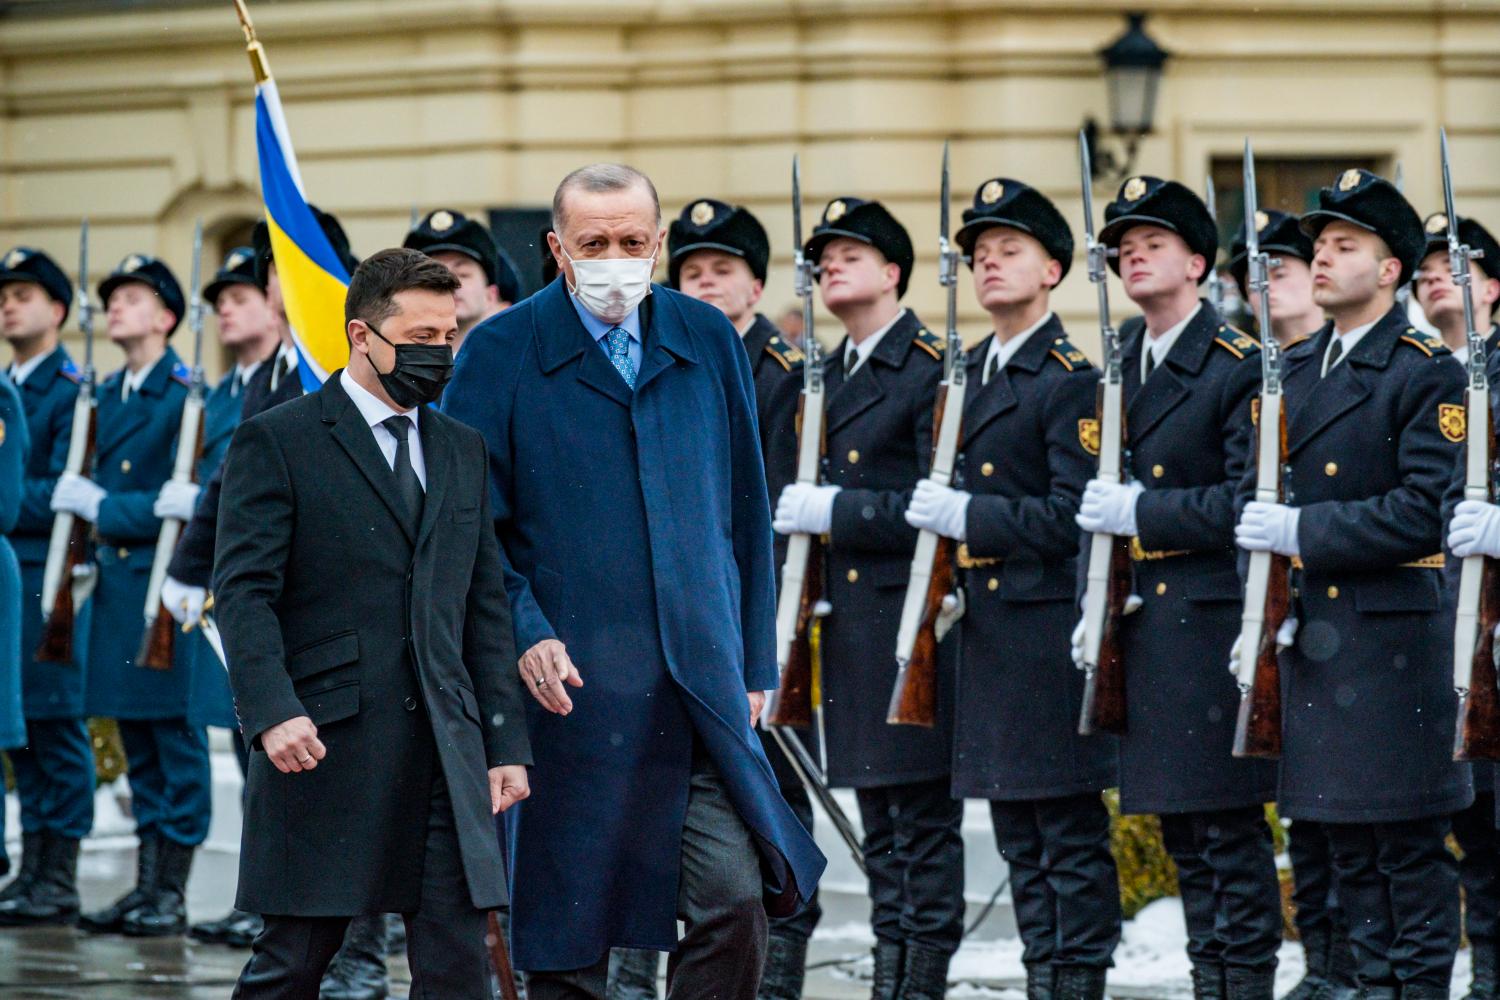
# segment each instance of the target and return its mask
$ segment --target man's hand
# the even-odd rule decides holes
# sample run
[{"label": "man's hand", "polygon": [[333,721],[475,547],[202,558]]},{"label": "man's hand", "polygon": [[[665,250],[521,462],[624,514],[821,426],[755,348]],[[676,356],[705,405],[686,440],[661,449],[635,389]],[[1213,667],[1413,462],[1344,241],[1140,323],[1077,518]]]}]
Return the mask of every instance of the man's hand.
[{"label": "man's hand", "polygon": [[314,769],[326,755],[326,749],[317,736],[317,728],[308,716],[298,716],[267,729],[261,736],[262,747],[278,770],[284,773],[295,773]]},{"label": "man's hand", "polygon": [[1474,555],[1493,557],[1500,553],[1500,507],[1483,501],[1465,500],[1458,504],[1449,524],[1447,542],[1456,557],[1465,558]]},{"label": "man's hand", "polygon": [[749,691],[747,695],[749,703],[751,728],[754,728],[758,723],[766,702],[766,694],[762,691]]},{"label": "man's hand", "polygon": [[1300,509],[1282,504],[1253,501],[1245,506],[1235,530],[1236,545],[1247,551],[1269,551],[1283,556],[1294,557],[1299,556],[1298,529]]},{"label": "man's hand", "polygon": [[179,625],[196,626],[202,617],[207,595],[206,589],[182,583],[169,575],[164,580],[161,593],[162,604]]},{"label": "man's hand", "polygon": [[572,702],[564,688],[565,683],[574,687],[582,687],[584,682],[568,655],[564,644],[557,639],[547,639],[539,642],[524,653],[518,662],[518,667],[523,683],[542,706],[555,714],[568,715],[572,710]]},{"label": "man's hand", "polygon": [[1140,483],[1114,484],[1095,479],[1088,482],[1080,502],[1080,509],[1074,520],[1083,531],[1121,536],[1133,536],[1138,534],[1136,518],[1136,503],[1145,489]]},{"label": "man's hand", "polygon": [[944,537],[959,541],[965,541],[967,508],[972,497],[969,493],[941,485],[925,477],[917,482],[911,502],[904,516],[908,524],[920,530],[930,530]]},{"label": "man's hand", "polygon": [[190,482],[177,482],[169,480],[162,487],[153,505],[153,516],[163,519],[173,519],[185,522],[192,517],[200,489],[197,484]]},{"label": "man's hand", "polygon": [[828,533],[831,529],[833,506],[841,487],[830,485],[814,485],[803,483],[793,483],[785,486],[777,501],[773,515],[773,531],[785,535],[804,533],[818,535]]},{"label": "man's hand", "polygon": [[52,495],[50,503],[52,511],[71,513],[91,522],[97,522],[100,507],[108,492],[92,481],[75,473],[65,473],[59,478]]},{"label": "man's hand", "polygon": [[521,765],[506,765],[488,769],[488,779],[492,808],[492,815],[506,811],[513,805],[529,797],[530,792],[528,776],[526,767]]}]

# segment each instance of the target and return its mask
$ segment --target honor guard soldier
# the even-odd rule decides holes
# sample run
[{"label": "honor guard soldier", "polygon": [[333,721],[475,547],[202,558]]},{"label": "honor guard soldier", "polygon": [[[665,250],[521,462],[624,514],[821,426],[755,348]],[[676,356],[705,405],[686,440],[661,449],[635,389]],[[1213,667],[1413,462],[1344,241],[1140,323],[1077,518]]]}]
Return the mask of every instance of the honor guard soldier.
[{"label": "honor guard soldier", "polygon": [[9,751],[21,812],[23,862],[18,876],[0,892],[0,926],[73,923],[79,914],[76,872],[78,845],[93,826],[95,763],[85,717],[85,656],[88,604],[77,612],[73,663],[40,663],[35,658],[42,632],[41,591],[54,515],[49,504],[57,478],[64,471],[81,375],[58,338],[72,301],[72,288],[65,274],[44,252],[17,246],[0,259],[0,312],[4,335],[14,351],[8,373],[20,396],[30,438],[19,517],[10,538],[21,567],[23,599],[20,623],[23,710],[27,724],[27,746]]},{"label": "honor guard soldier", "polygon": [[[1424,256],[1413,279],[1413,293],[1427,318],[1438,330],[1445,345],[1460,364],[1467,363],[1469,350],[1461,292],[1454,284],[1448,261],[1448,219],[1444,213],[1434,213],[1423,222],[1426,241]],[[1459,218],[1458,223],[1458,240],[1476,252],[1476,258],[1470,261],[1472,299],[1475,327],[1484,334],[1486,358],[1490,360],[1500,343],[1500,330],[1495,327],[1494,312],[1500,299],[1500,245],[1484,226],[1472,218]],[[1476,772],[1476,788],[1480,785]]]},{"label": "honor guard soldier", "polygon": [[[22,706],[22,659],[21,636],[22,592],[20,571],[13,547],[7,537],[18,521],[23,494],[25,460],[29,447],[29,437],[19,393],[7,375],[0,371],[0,750],[12,750],[26,746],[26,730]],[[12,863],[4,847],[6,819],[0,815],[0,874],[8,874]]]},{"label": "honor guard soldier", "polygon": [[942,997],[949,963],[961,940],[963,910],[962,802],[950,795],[953,640],[940,646],[938,724],[932,729],[887,725],[887,707],[898,669],[893,653],[917,534],[904,518],[915,483],[927,473],[931,458],[936,387],[941,377],[944,342],[899,302],[907,288],[914,256],[907,230],[880,203],[846,196],[829,202],[804,251],[817,265],[823,303],[844,325],[848,335],[829,357],[826,378],[826,486],[794,483],[781,492],[772,526],[778,533],[826,534],[826,593],[833,610],[821,623],[822,688],[829,784],[855,788],[861,812],[875,936],[873,999]]},{"label": "honor guard soldier", "polygon": [[[750,359],[754,380],[760,433],[769,495],[775,497],[796,478],[797,410],[803,382],[803,353],[783,340],[775,324],[755,310],[764,288],[770,251],[768,236],[759,221],[746,209],[708,198],[692,201],[669,227],[669,285],[721,309],[739,334]],[[762,1000],[796,1000],[801,996],[808,941],[821,917],[816,895],[796,916],[770,920],[767,961],[759,994]],[[813,810],[809,795],[774,739],[758,729],[764,749],[776,773],[781,793],[810,833],[813,827]],[[785,547],[785,536],[776,535],[775,557],[778,580]]]},{"label": "honor guard soldier", "polygon": [[970,351],[958,489],[922,479],[905,520],[955,540],[966,600],[953,755],[953,797],[988,799],[998,847],[1009,866],[1015,915],[1024,946],[1028,996],[1101,1000],[1121,925],[1118,877],[1109,842],[1110,817],[1099,793],[1116,782],[1116,751],[1113,739],[1083,737],[1076,732],[1084,684],[1061,639],[1073,624],[1079,538],[1073,518],[1100,445],[1094,403],[1100,374],[1068,340],[1049,296],[1067,274],[1075,251],[1072,233],[1056,207],[1040,192],[1011,178],[993,178],[979,187],[955,239],[971,263],[977,301],[991,316],[994,332]]},{"label": "honor guard soldier", "polygon": [[474,326],[509,307],[519,297],[519,280],[511,260],[498,248],[488,228],[456,211],[440,209],[427,214],[406,236],[402,246],[421,251],[448,267],[462,284],[457,294],[459,332],[454,348],[456,354],[468,333]]},{"label": "honor guard soldier", "polygon": [[[1247,551],[1271,551],[1293,559],[1291,617],[1301,624],[1280,656],[1283,739],[1279,801],[1282,816],[1323,823],[1332,841],[1340,904],[1347,915],[1362,997],[1425,1000],[1447,996],[1458,939],[1458,883],[1455,859],[1444,846],[1451,814],[1472,802],[1468,768],[1451,760],[1456,706],[1452,680],[1452,609],[1443,598],[1441,502],[1464,438],[1463,372],[1440,341],[1414,331],[1396,300],[1396,289],[1414,275],[1425,246],[1421,220],[1393,185],[1367,171],[1350,168],[1320,192],[1317,209],[1302,218],[1302,228],[1314,241],[1314,297],[1332,321],[1286,354],[1283,380],[1287,416],[1286,503],[1247,502],[1235,532],[1238,545]],[[1255,483],[1252,474],[1241,485],[1240,500],[1249,500]]]},{"label": "honor guard soldier", "polygon": [[1241,593],[1233,541],[1235,489],[1250,463],[1250,405],[1261,375],[1256,341],[1229,327],[1197,290],[1218,250],[1215,223],[1199,197],[1176,181],[1141,176],[1128,179],[1107,208],[1099,240],[1117,254],[1108,260],[1143,315],[1121,326],[1128,481],[1117,485],[1091,479],[1082,498],[1078,524],[1086,531],[1132,537],[1138,610],[1126,616],[1120,632],[1127,705],[1126,731],[1119,741],[1121,811],[1160,815],[1165,847],[1178,867],[1195,997],[1270,1000],[1282,924],[1272,840],[1262,805],[1274,797],[1275,765],[1231,756],[1239,694],[1233,679],[1203,667],[1231,644],[1240,627]]},{"label": "honor guard soldier", "polygon": [[155,936],[179,934],[186,930],[184,892],[193,853],[206,836],[211,808],[211,781],[206,732],[186,721],[192,662],[177,648],[170,670],[148,670],[134,662],[142,639],[145,596],[162,516],[188,518],[192,504],[182,502],[162,513],[158,493],[171,474],[178,428],[190,380],[188,370],[167,343],[186,312],[180,285],[162,260],[132,253],[98,287],[106,311],[108,338],[124,352],[127,364],[100,383],[95,466],[90,476],[64,473],[50,501],[54,511],[67,511],[95,525],[97,576],[88,640],[88,715],[116,719],[125,752],[139,841],[137,886],[103,911],[82,916],[85,930]]},{"label": "honor guard soldier", "polygon": [[[1283,1000],[1345,1000],[1357,987],[1345,916],[1339,905],[1329,837],[1318,823],[1306,820],[1287,826],[1287,851],[1292,865],[1294,920],[1305,955],[1305,976]],[[1284,350],[1317,332],[1326,320],[1312,293],[1312,241],[1301,230],[1298,216],[1268,209],[1257,213],[1258,243],[1274,262],[1268,271],[1272,334]],[[1248,266],[1246,233],[1243,223],[1231,244],[1229,268],[1244,301],[1254,303],[1247,283]],[[1263,340],[1267,331],[1258,331]]]}]

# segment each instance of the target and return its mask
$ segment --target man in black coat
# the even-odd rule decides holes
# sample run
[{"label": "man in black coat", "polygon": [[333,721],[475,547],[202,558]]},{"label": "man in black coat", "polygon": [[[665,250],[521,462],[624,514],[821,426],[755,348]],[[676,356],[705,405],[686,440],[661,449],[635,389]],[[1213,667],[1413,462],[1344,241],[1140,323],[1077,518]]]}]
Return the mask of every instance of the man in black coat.
[{"label": "man in black coat", "polygon": [[[1440,341],[1415,331],[1396,302],[1396,289],[1413,275],[1425,247],[1421,220],[1393,185],[1365,170],[1349,169],[1319,194],[1318,208],[1302,218],[1303,230],[1314,239],[1314,298],[1332,319],[1315,336],[1287,351],[1283,382],[1287,412],[1286,503],[1246,502],[1235,536],[1246,551],[1272,551],[1292,558],[1294,642],[1281,653],[1283,748],[1278,800],[1282,816],[1323,822],[1331,837],[1341,905],[1347,914],[1362,998],[1429,1000],[1447,996],[1460,929],[1457,863],[1445,845],[1451,814],[1472,802],[1468,768],[1451,760],[1456,706],[1451,674],[1452,608],[1444,599],[1441,506],[1464,437],[1463,374]],[[1253,494],[1254,476],[1248,473],[1239,490],[1242,503]]]},{"label": "man in black coat", "polygon": [[773,529],[782,534],[804,532],[829,536],[825,554],[826,594],[833,611],[821,621],[822,686],[829,783],[854,788],[860,805],[876,942],[874,998],[942,996],[949,962],[961,939],[963,910],[962,803],[950,794],[953,656],[957,642],[951,638],[940,645],[938,723],[931,729],[886,724],[887,709],[897,672],[894,646],[917,533],[903,518],[916,482],[927,473],[931,460],[935,393],[942,374],[943,341],[901,304],[914,258],[907,231],[880,203],[846,196],[829,202],[804,251],[818,266],[823,303],[845,325],[847,336],[826,362],[826,485],[790,484],[777,500]]},{"label": "man in black coat", "polygon": [[1094,402],[1100,374],[1068,340],[1050,305],[1050,293],[1066,275],[1075,250],[1071,231],[1056,207],[1037,190],[1010,178],[992,178],[979,187],[955,239],[969,259],[980,304],[991,316],[995,332],[970,351],[957,489],[924,479],[917,484],[907,522],[955,540],[966,599],[953,756],[953,796],[989,799],[997,844],[1009,867],[1016,920],[1023,942],[1029,996],[1103,1000],[1107,969],[1122,929],[1118,877],[1109,842],[1110,819],[1099,792],[1116,783],[1115,741],[1077,734],[1084,675],[1073,667],[1064,638],[1071,626],[1079,537],[1073,520],[1099,444]]},{"label": "man in black coat", "polygon": [[530,764],[501,559],[491,525],[485,448],[480,436],[430,408],[448,377],[456,328],[452,273],[416,250],[381,251],[354,272],[346,304],[351,365],[316,393],[261,414],[240,426],[227,457],[215,575],[217,607],[244,737],[252,750],[237,906],[265,915],[266,925],[236,988],[235,997],[313,997],[352,915],[401,911],[407,922],[414,997],[489,999],[484,914],[507,900],[492,816],[528,795],[525,765]]},{"label": "man in black coat", "polygon": [[[1119,252],[1109,262],[1144,315],[1121,326],[1128,480],[1118,485],[1092,479],[1081,500],[1078,524],[1086,531],[1134,537],[1135,594],[1121,630],[1127,706],[1126,731],[1119,741],[1121,811],[1160,814],[1165,846],[1178,868],[1196,997],[1271,1000],[1282,924],[1272,841],[1262,806],[1275,795],[1275,767],[1270,762],[1234,759],[1231,752],[1239,696],[1234,680],[1207,666],[1229,648],[1240,626],[1241,592],[1233,540],[1235,490],[1250,461],[1251,401],[1259,382],[1258,344],[1227,326],[1197,290],[1217,252],[1216,226],[1200,198],[1176,181],[1133,176],[1106,209],[1100,241]],[[1075,632],[1075,660],[1081,656],[1081,624]]]},{"label": "man in black coat", "polygon": [[[669,228],[669,284],[686,294],[719,307],[736,329],[748,354],[755,385],[758,422],[769,495],[773,497],[796,478],[797,437],[796,420],[803,379],[804,356],[800,349],[784,340],[775,324],[755,309],[763,292],[771,246],[762,224],[746,209],[709,198],[691,201]],[[761,1000],[797,1000],[801,996],[808,942],[822,916],[816,894],[796,915],[770,920],[767,957],[759,994]],[[813,829],[813,809],[808,793],[775,740],[759,728],[761,742],[777,777],[782,794],[809,832]],[[776,535],[774,553],[778,576],[785,558],[786,536]]]}]

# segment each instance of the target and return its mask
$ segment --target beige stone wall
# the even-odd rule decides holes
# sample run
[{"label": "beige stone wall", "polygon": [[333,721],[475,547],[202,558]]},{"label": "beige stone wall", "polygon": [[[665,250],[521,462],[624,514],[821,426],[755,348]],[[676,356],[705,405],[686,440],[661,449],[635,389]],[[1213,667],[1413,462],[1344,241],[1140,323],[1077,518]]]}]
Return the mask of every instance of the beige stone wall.
[{"label": "beige stone wall", "polygon": [[[1157,131],[1142,147],[1138,169],[1198,183],[1213,156],[1236,155],[1248,132],[1263,155],[1357,155],[1404,162],[1408,193],[1424,212],[1438,203],[1437,124],[1449,125],[1462,211],[1500,223],[1500,18],[1500,0],[928,0],[284,0],[249,3],[279,83],[310,198],[341,216],[359,253],[400,242],[411,207],[544,206],[562,172],[592,159],[625,159],[652,174],[671,213],[691,198],[708,194],[748,204],[768,226],[776,251],[765,304],[770,312],[791,301],[788,182],[791,153],[802,151],[809,216],[831,196],[850,192],[885,199],[910,228],[920,253],[908,301],[930,324],[943,322],[935,268],[938,168],[943,138],[954,139],[955,201],[960,209],[981,179],[1011,174],[1045,189],[1078,227],[1075,131],[1086,113],[1104,118],[1106,94],[1095,51],[1120,32],[1126,7],[1151,11],[1147,29],[1174,54],[1161,88]],[[212,248],[258,213],[251,76],[228,0],[182,10],[0,20],[0,243],[40,244],[72,267],[78,218],[92,219],[96,272],[133,249],[160,253],[185,275],[193,218],[205,218]],[[1092,294],[1078,269],[1059,291],[1059,307],[1084,349],[1096,355]],[[970,339],[983,332],[965,283],[961,318]],[[1128,306],[1115,286],[1116,320]]]}]

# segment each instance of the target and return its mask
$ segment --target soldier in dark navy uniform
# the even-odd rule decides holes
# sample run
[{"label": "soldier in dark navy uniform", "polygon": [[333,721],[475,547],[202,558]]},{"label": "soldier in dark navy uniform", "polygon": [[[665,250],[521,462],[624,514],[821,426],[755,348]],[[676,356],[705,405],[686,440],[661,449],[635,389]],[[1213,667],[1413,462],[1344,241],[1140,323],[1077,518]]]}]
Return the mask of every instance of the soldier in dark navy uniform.
[{"label": "soldier in dark navy uniform", "polygon": [[1099,442],[1094,400],[1100,374],[1070,342],[1050,305],[1050,294],[1070,270],[1075,243],[1067,223],[1050,200],[1024,183],[1000,176],[980,185],[955,239],[970,261],[978,303],[991,315],[994,331],[967,354],[968,375],[957,486],[952,489],[925,478],[917,484],[907,522],[955,540],[966,599],[954,737],[953,796],[989,799],[997,844],[1009,867],[1014,910],[1024,949],[1028,996],[1101,1000],[1121,925],[1118,876],[1109,843],[1109,815],[1099,793],[1117,781],[1116,747],[1110,738],[1086,738],[1076,732],[1084,682],[1062,641],[1073,623],[1079,537],[1074,522],[1082,489],[1094,470]]},{"label": "soldier in dark navy uniform", "polygon": [[507,308],[518,299],[520,283],[513,264],[505,253],[498,248],[490,231],[479,222],[455,210],[438,209],[425,216],[405,237],[403,247],[420,250],[442,263],[460,280],[461,286],[455,297],[458,307],[458,338],[453,348],[457,353],[469,331],[480,323]]},{"label": "soldier in dark navy uniform", "polygon": [[1239,694],[1234,681],[1209,666],[1240,630],[1241,592],[1233,540],[1235,489],[1250,462],[1250,405],[1261,380],[1257,341],[1227,326],[1198,290],[1218,249],[1216,227],[1201,199],[1181,184],[1152,177],[1133,177],[1107,206],[1100,240],[1119,254],[1109,260],[1143,315],[1121,325],[1128,479],[1118,486],[1092,479],[1082,497],[1078,524],[1086,531],[1134,537],[1135,599],[1121,631],[1127,704],[1126,732],[1120,739],[1121,811],[1160,815],[1165,847],[1178,866],[1195,997],[1270,1000],[1282,924],[1272,841],[1262,805],[1275,795],[1274,763],[1235,759],[1231,753]]},{"label": "soldier in dark navy uniform", "polygon": [[855,788],[863,821],[865,857],[873,906],[875,999],[942,997],[949,962],[961,939],[963,910],[962,803],[950,793],[954,638],[940,644],[938,724],[932,729],[890,726],[885,720],[896,675],[895,643],[917,533],[903,518],[915,485],[931,465],[935,390],[941,378],[944,342],[899,302],[909,282],[914,253],[908,233],[881,203],[846,196],[829,202],[804,249],[817,266],[823,303],[844,325],[848,334],[827,360],[826,485],[792,484],[781,490],[772,527],[781,535],[802,532],[826,535],[826,593],[833,610],[821,623],[822,685],[830,785]]},{"label": "soldier in dark navy uniform", "polygon": [[[1353,955],[1349,947],[1346,917],[1338,904],[1331,843],[1320,823],[1304,820],[1287,826],[1287,852],[1292,865],[1294,920],[1305,955],[1305,977],[1281,1000],[1347,1000],[1356,988]],[[1257,216],[1259,244],[1274,262],[1268,273],[1272,334],[1284,349],[1315,334],[1325,322],[1322,310],[1313,299],[1311,263],[1313,256],[1312,241],[1301,231],[1298,216],[1274,210],[1261,210]],[[1248,263],[1245,227],[1242,223],[1232,242],[1228,267],[1244,300],[1255,308],[1247,283]],[[1257,331],[1263,341],[1267,331]]]},{"label": "soldier in dark navy uniform", "polygon": [[66,924],[75,921],[79,911],[76,875],[78,844],[92,829],[95,771],[92,747],[84,719],[85,653],[89,607],[86,603],[76,614],[75,663],[38,663],[35,658],[43,623],[40,607],[43,574],[54,516],[49,504],[55,482],[66,464],[80,375],[58,338],[73,297],[67,276],[43,251],[17,246],[0,259],[0,312],[5,337],[15,352],[8,372],[20,395],[30,438],[19,517],[10,538],[20,563],[23,597],[20,625],[23,709],[27,724],[28,746],[9,751],[21,810],[23,856],[20,874],[0,892],[0,925]]},{"label": "soldier in dark navy uniform", "polygon": [[[785,342],[773,322],[755,310],[764,288],[771,246],[763,226],[747,209],[709,198],[691,201],[669,228],[669,285],[693,297],[717,306],[736,328],[749,355],[755,385],[758,419],[769,495],[775,497],[796,478],[796,417],[802,382],[804,356],[798,348]],[[759,995],[762,1000],[796,1000],[801,996],[808,942],[821,916],[817,895],[795,916],[770,920],[767,960]],[[778,779],[781,792],[810,833],[814,822],[810,796],[776,743],[761,730],[762,743]],[[785,536],[776,535],[775,556],[778,579],[785,552]]]},{"label": "soldier in dark navy uniform", "polygon": [[101,381],[98,394],[98,431],[94,467],[87,475],[63,474],[52,495],[51,507],[83,518],[95,526],[97,575],[88,640],[87,713],[117,720],[125,752],[139,845],[137,886],[110,907],[82,918],[85,929],[157,937],[185,932],[185,886],[194,850],[206,837],[211,807],[211,780],[206,732],[186,719],[192,660],[177,643],[171,668],[151,671],[134,662],[142,637],[147,584],[161,522],[159,492],[171,474],[180,419],[189,384],[189,371],[167,343],[186,311],[182,288],[163,261],[132,253],[100,284],[98,293],[105,306],[109,339],[125,353],[126,366]]},{"label": "soldier in dark navy uniform", "polygon": [[[1235,536],[1246,551],[1272,551],[1293,558],[1294,643],[1281,654],[1283,745],[1278,802],[1283,816],[1323,823],[1332,841],[1340,903],[1347,915],[1362,997],[1422,1000],[1447,996],[1459,934],[1457,862],[1444,845],[1452,814],[1472,803],[1468,768],[1451,760],[1456,705],[1451,676],[1452,612],[1443,595],[1441,502],[1464,438],[1463,374],[1440,341],[1414,331],[1396,300],[1396,289],[1414,275],[1426,245],[1421,220],[1393,185],[1367,171],[1350,168],[1319,194],[1318,208],[1302,218],[1302,228],[1314,241],[1314,296],[1331,319],[1317,334],[1287,352],[1283,381],[1287,412],[1286,503],[1246,502]],[[1253,494],[1254,476],[1248,473],[1239,491],[1242,503]]]}]

